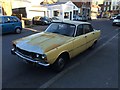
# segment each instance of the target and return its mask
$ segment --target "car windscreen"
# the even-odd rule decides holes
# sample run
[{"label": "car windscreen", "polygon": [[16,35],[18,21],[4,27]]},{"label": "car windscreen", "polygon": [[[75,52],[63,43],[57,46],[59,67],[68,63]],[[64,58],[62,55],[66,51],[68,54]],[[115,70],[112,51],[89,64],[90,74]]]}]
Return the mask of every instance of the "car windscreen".
[{"label": "car windscreen", "polygon": [[117,16],[116,19],[120,19],[120,16]]},{"label": "car windscreen", "polygon": [[72,24],[62,23],[52,23],[46,30],[45,32],[48,32],[55,33],[63,35],[72,37],[74,34],[76,26]]}]

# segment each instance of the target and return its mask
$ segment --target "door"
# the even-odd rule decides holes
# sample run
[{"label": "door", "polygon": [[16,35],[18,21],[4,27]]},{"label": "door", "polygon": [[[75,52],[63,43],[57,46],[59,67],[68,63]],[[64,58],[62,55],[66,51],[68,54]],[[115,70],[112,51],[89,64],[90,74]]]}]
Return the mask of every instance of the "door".
[{"label": "door", "polygon": [[2,32],[4,33],[13,32],[14,30],[14,23],[12,19],[13,18],[8,17],[4,17],[3,20]]},{"label": "door", "polygon": [[85,35],[87,46],[88,49],[91,45],[92,47],[92,45],[94,42],[95,37],[95,33],[91,25],[89,24],[84,24],[83,26],[83,30]]},{"label": "door", "polygon": [[84,49],[85,51],[87,46],[86,43],[86,38],[83,31],[83,25],[79,25],[78,27],[77,25],[77,29],[76,34],[74,40],[74,56],[75,56],[84,51]]}]

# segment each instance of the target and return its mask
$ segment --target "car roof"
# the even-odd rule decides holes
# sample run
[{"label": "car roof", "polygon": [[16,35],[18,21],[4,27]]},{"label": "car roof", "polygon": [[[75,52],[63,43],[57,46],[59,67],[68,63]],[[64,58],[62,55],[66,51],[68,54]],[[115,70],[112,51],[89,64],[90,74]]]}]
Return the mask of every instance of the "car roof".
[{"label": "car roof", "polygon": [[77,25],[84,24],[91,24],[89,22],[77,21],[68,20],[64,20],[64,21],[59,20],[57,21],[56,21],[53,23],[58,22],[56,23],[61,22],[71,24]]}]

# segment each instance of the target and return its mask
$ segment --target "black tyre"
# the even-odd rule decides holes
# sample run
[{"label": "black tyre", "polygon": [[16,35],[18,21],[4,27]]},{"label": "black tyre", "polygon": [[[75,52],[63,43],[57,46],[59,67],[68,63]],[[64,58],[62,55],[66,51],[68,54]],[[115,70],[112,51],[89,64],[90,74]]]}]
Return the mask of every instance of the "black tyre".
[{"label": "black tyre", "polygon": [[45,25],[47,23],[43,22],[42,21],[41,25]]},{"label": "black tyre", "polygon": [[58,72],[62,71],[66,63],[65,56],[61,55],[62,56],[59,56],[53,65],[54,70]]},{"label": "black tyre", "polygon": [[112,26],[115,26],[117,24],[113,23]]},{"label": "black tyre", "polygon": [[23,29],[17,28],[16,27],[15,32],[16,34],[20,34],[22,30]]},{"label": "black tyre", "polygon": [[96,46],[97,41],[95,41],[91,47],[90,48],[90,49],[94,49]]}]

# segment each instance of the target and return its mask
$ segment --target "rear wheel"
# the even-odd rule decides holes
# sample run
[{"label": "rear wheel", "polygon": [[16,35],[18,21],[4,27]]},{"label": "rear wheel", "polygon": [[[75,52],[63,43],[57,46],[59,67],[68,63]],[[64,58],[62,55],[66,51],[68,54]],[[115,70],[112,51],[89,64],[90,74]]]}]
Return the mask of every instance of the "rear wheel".
[{"label": "rear wheel", "polygon": [[90,48],[93,49],[97,46],[96,45],[97,41],[96,40]]},{"label": "rear wheel", "polygon": [[15,33],[20,34],[22,30],[20,28],[16,28],[15,31]]}]

